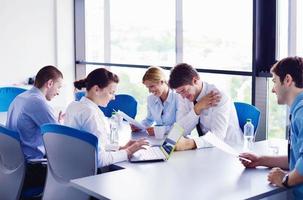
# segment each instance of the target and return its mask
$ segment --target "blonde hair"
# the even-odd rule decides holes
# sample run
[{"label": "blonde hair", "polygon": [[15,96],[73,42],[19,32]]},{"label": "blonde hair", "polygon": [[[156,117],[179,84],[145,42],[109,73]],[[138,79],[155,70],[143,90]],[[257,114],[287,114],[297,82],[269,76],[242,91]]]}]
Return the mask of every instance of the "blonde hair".
[{"label": "blonde hair", "polygon": [[167,83],[165,75],[163,69],[159,67],[155,66],[152,66],[148,68],[143,77],[142,80],[143,83],[148,80],[149,81],[151,81],[157,83],[161,81],[165,81],[163,82]]}]

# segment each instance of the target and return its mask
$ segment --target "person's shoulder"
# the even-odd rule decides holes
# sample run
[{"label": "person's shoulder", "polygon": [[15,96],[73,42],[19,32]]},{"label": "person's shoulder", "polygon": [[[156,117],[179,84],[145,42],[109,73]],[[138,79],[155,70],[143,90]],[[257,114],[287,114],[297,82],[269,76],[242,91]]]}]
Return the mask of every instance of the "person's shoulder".
[{"label": "person's shoulder", "polygon": [[74,101],[72,102],[68,105],[66,109],[66,113],[69,115],[75,115],[83,117],[85,116],[89,116],[94,114],[94,110],[90,107],[84,103],[80,101]]},{"label": "person's shoulder", "polygon": [[82,102],[80,101],[75,101],[71,102],[67,107],[67,110],[72,110],[81,112],[79,111],[87,111],[91,110],[89,108],[89,106],[88,106]]},{"label": "person's shoulder", "polygon": [[30,105],[42,106],[47,105],[48,105],[45,98],[37,94],[34,94],[30,93],[26,96],[24,96],[25,101]]},{"label": "person's shoulder", "polygon": [[206,87],[207,94],[208,93],[212,91],[217,91],[224,95],[226,95],[223,90],[217,87],[216,85],[205,82],[203,82],[204,86],[202,87]]},{"label": "person's shoulder", "polygon": [[221,97],[220,101],[217,106],[213,107],[216,108],[216,107],[218,108],[224,106],[228,106],[226,105],[232,104],[231,98],[221,89],[216,86],[217,85],[211,84],[204,82],[206,87],[207,94],[212,91],[218,92],[219,93]]},{"label": "person's shoulder", "polygon": [[156,96],[152,94],[151,94],[147,97],[147,101],[148,103],[152,103],[156,102],[159,97]]},{"label": "person's shoulder", "polygon": [[298,117],[302,118],[303,121],[303,100],[302,100],[298,102],[293,111],[293,115]]},{"label": "person's shoulder", "polygon": [[182,96],[179,94],[174,90],[170,90],[170,95],[171,93],[172,97],[177,99],[178,98]]}]

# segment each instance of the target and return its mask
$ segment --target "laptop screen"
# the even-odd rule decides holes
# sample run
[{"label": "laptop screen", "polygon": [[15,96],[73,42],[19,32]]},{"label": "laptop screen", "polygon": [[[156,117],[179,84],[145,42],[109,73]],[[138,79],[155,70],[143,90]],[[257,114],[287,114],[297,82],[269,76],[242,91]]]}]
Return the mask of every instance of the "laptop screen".
[{"label": "laptop screen", "polygon": [[179,125],[175,123],[173,127],[170,131],[167,137],[162,145],[162,149],[169,155],[171,154],[175,147],[175,146],[179,139],[183,134],[183,128]]}]

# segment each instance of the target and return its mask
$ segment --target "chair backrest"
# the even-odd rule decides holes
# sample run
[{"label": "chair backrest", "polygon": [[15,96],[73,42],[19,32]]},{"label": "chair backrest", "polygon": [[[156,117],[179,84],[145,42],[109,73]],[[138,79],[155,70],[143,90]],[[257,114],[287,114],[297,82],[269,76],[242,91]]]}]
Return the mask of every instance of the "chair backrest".
[{"label": "chair backrest", "polygon": [[134,97],[131,96],[126,94],[119,94],[117,95],[116,95],[114,100],[110,101],[107,106],[108,107],[103,108],[102,106],[101,109],[107,117],[111,117],[113,112],[120,110],[127,114],[128,115],[134,119],[137,113],[137,102]]},{"label": "chair backrest", "polygon": [[242,130],[243,133],[244,131],[244,126],[246,122],[247,119],[250,118],[254,126],[254,130],[256,133],[256,129],[257,130],[260,118],[260,112],[258,108],[252,105],[246,103],[240,102],[236,102],[234,103],[236,110],[240,127]]},{"label": "chair backrest", "polygon": [[[115,99],[109,102],[107,106],[108,107],[103,107],[99,106],[102,111],[106,117],[111,117],[113,112],[116,111],[120,110],[122,111],[128,115],[133,118],[135,118],[137,113],[137,102],[134,97],[131,96],[127,94],[117,94],[115,97]],[[85,92],[81,91],[75,93],[75,100],[78,101],[85,95]]]},{"label": "chair backrest", "polygon": [[21,94],[22,92],[26,91],[26,89],[14,87],[4,87],[0,88],[0,112],[7,112],[9,107],[11,103],[17,95]]},{"label": "chair backrest", "polygon": [[8,200],[15,200],[19,199],[21,192],[25,175],[25,162],[24,155],[22,151],[19,137],[18,133],[10,130],[1,125],[0,126],[0,198]]},{"label": "chair backrest", "polygon": [[85,92],[84,91],[80,91],[78,92],[77,92],[73,95],[75,95],[75,100],[78,101],[85,95]]},{"label": "chair backrest", "polygon": [[43,200],[52,199],[72,199],[76,200],[89,199],[89,196],[78,190],[71,187],[69,181],[72,179],[94,175],[97,173],[97,151],[98,141],[97,137],[87,132],[61,125],[53,124],[44,124],[41,128],[48,161],[48,167],[47,178],[43,195]]}]

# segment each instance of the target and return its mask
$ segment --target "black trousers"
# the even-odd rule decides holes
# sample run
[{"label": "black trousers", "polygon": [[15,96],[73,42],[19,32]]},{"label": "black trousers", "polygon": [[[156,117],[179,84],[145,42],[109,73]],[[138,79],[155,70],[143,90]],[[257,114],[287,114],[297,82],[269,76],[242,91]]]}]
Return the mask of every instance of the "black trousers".
[{"label": "black trousers", "polygon": [[[26,167],[25,177],[23,186],[21,194],[21,198],[25,200],[26,199],[41,199],[46,179],[47,169],[47,165],[45,164],[39,163],[31,164],[33,163],[28,163]],[[33,194],[38,197],[31,198],[27,198],[28,196],[28,194]],[[39,195],[39,191],[41,192]]]}]

